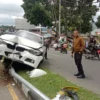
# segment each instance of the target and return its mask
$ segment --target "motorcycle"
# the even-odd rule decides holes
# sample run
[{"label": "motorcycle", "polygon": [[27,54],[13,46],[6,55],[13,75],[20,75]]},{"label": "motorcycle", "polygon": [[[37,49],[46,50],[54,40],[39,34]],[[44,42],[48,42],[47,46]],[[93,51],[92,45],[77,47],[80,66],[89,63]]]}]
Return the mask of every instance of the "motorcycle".
[{"label": "motorcycle", "polygon": [[60,52],[62,53],[65,52],[67,55],[67,44],[65,42],[63,45],[62,43],[61,50]]},{"label": "motorcycle", "polygon": [[100,59],[100,46],[96,45],[91,45],[90,47],[85,49],[84,54],[85,52],[85,58],[87,59],[91,59],[98,58],[99,61]]},{"label": "motorcycle", "polygon": [[56,50],[54,51],[58,50],[58,44],[56,42],[53,46],[53,48]]}]

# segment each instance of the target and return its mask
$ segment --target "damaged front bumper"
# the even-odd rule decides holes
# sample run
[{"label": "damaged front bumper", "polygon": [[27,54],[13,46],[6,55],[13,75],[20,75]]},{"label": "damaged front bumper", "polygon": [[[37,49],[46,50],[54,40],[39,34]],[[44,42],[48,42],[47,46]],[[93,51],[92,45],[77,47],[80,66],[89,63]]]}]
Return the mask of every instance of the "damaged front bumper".
[{"label": "damaged front bumper", "polygon": [[5,57],[3,58],[9,59],[13,61],[19,62],[32,67],[35,68],[37,68],[40,63],[43,59],[43,58],[42,54],[41,56],[38,56],[34,55],[27,51],[21,52],[15,51],[17,50],[12,50],[6,47],[6,45],[0,45],[0,48],[4,49],[0,51],[0,58]]}]

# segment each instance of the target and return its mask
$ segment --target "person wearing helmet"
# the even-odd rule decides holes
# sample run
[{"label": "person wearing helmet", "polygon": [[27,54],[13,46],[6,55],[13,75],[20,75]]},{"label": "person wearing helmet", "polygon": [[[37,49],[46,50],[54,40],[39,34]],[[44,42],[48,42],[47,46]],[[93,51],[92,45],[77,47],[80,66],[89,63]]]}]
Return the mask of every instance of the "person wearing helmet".
[{"label": "person wearing helmet", "polygon": [[90,45],[93,44],[95,45],[96,44],[96,40],[95,40],[94,36],[91,36],[89,42]]},{"label": "person wearing helmet", "polygon": [[94,37],[95,36],[91,36],[89,42],[88,48],[91,52],[91,54],[93,54],[95,49],[96,41]]}]

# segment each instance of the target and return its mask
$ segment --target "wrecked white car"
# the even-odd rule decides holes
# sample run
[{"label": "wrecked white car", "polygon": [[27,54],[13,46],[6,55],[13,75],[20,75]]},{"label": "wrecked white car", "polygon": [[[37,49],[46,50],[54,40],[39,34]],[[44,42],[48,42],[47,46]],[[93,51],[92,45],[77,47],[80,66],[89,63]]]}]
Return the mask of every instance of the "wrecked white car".
[{"label": "wrecked white car", "polygon": [[43,41],[43,37],[34,33],[27,31],[19,30],[21,31],[19,31],[12,35],[8,34],[2,35],[0,37],[0,57],[5,57],[7,59],[11,59],[12,61],[16,61],[30,66],[34,68],[37,68],[38,66],[44,59],[45,54],[46,50],[45,46],[42,44],[44,44]]}]

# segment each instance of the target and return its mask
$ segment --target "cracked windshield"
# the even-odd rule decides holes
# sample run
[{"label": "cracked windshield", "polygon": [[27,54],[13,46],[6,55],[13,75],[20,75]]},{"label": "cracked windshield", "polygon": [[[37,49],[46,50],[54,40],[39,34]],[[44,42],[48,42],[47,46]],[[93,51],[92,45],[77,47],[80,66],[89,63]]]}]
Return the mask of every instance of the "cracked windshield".
[{"label": "cracked windshield", "polygon": [[100,41],[100,0],[0,0],[0,100],[100,100]]}]

